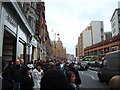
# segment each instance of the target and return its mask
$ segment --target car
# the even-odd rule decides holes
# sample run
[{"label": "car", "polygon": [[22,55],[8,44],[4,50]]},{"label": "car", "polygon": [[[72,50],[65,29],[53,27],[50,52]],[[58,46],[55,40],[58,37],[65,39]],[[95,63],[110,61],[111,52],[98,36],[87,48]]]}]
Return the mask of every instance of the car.
[{"label": "car", "polygon": [[88,63],[84,61],[83,61],[79,64],[80,66],[79,70],[87,70],[88,68]]},{"label": "car", "polygon": [[80,65],[78,64],[74,64],[74,66],[76,70],[80,70]]},{"label": "car", "polygon": [[98,74],[97,74],[99,78],[99,81],[109,83],[109,81],[112,77],[116,75],[120,75],[120,60],[119,62],[120,58],[120,50],[115,51],[111,52],[110,52],[106,54],[104,59],[102,63],[102,65],[98,70]]},{"label": "car", "polygon": [[89,61],[89,64],[87,64],[91,67],[100,67],[102,63],[102,61]]},{"label": "car", "polygon": [[94,67],[95,65],[95,61],[89,61],[88,65],[91,67]]}]

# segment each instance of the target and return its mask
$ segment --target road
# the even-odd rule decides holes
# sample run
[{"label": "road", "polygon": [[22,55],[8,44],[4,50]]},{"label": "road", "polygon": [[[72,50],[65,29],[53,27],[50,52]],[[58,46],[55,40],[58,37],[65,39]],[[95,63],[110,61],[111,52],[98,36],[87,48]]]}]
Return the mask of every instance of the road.
[{"label": "road", "polygon": [[[103,89],[102,88],[109,90],[109,88],[108,84],[100,82],[98,78],[97,73],[96,71],[89,70],[87,71],[79,71],[79,72],[81,79],[81,83],[80,88],[99,88]],[[80,90],[81,90],[82,89],[80,89]]]}]

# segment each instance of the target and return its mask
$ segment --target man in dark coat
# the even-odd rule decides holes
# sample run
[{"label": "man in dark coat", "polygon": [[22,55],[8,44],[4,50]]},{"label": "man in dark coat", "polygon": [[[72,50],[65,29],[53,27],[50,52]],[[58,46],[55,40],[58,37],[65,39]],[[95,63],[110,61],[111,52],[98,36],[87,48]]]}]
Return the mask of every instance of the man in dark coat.
[{"label": "man in dark coat", "polygon": [[13,83],[11,83],[7,80],[5,80],[2,76],[3,72],[4,74],[5,68],[5,63],[6,62],[2,61],[2,71],[0,68],[0,90],[13,90]]},{"label": "man in dark coat", "polygon": [[13,76],[14,86],[14,90],[19,90],[20,88],[20,83],[22,79],[21,80],[23,68],[20,63],[20,60],[18,58],[15,62],[15,65],[13,69]]},{"label": "man in dark coat", "polygon": [[13,72],[14,62],[12,60],[7,62],[10,63],[8,65],[5,69],[3,73],[2,74],[2,79],[3,77],[5,81],[6,80],[10,82],[11,83],[13,83],[12,79],[13,81]]},{"label": "man in dark coat", "polygon": [[23,74],[22,78],[21,79],[21,89],[19,90],[33,90],[34,84],[33,79],[31,73],[30,68],[26,67],[23,69],[22,75]]}]

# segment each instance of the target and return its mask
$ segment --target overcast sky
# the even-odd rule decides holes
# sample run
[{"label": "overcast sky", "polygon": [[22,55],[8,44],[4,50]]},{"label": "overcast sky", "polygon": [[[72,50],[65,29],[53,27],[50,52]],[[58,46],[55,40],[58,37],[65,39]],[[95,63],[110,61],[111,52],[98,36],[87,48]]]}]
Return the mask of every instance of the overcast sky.
[{"label": "overcast sky", "polygon": [[[46,21],[48,29],[50,36],[51,39],[54,40],[54,33],[58,33],[60,34],[60,38],[63,43],[63,46],[66,47],[67,53],[76,55],[75,54],[75,46],[77,45],[78,39],[79,36],[82,31],[88,26],[89,26],[91,21],[97,21],[95,20],[103,21],[104,23],[104,31],[111,31],[111,25],[110,20],[114,12],[114,11],[118,6],[118,1],[120,0],[44,0],[45,4],[46,12],[45,10],[46,17]],[[56,39],[57,41],[57,38]]]}]

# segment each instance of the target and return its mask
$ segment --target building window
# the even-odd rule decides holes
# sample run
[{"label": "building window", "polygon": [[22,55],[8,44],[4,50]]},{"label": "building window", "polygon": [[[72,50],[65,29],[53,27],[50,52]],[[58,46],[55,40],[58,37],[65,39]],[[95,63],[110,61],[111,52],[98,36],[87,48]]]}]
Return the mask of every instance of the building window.
[{"label": "building window", "polygon": [[28,16],[28,20],[30,21],[30,25],[32,25],[32,17],[30,16]]},{"label": "building window", "polygon": [[26,14],[29,9],[29,3],[24,2],[23,4],[23,8],[25,12]]},{"label": "building window", "polygon": [[101,28],[101,32],[103,32],[103,28]]},{"label": "building window", "polygon": [[5,61],[14,60],[16,59],[16,38],[10,33],[5,29],[4,31],[3,44],[2,52],[4,52],[2,54],[3,58]]},{"label": "building window", "polygon": [[113,22],[112,27],[113,29],[115,25],[115,22]]},{"label": "building window", "polygon": [[36,2],[31,2],[31,7],[35,9],[36,9]]},{"label": "building window", "polygon": [[31,2],[31,6],[34,7],[34,2]]},{"label": "building window", "polygon": [[18,59],[24,59],[24,58],[25,54],[24,56],[25,52],[25,45],[21,42],[19,40],[18,45],[18,56],[17,54]]},{"label": "building window", "polygon": [[114,51],[118,50],[118,45],[115,45],[111,47],[112,49],[112,51]]},{"label": "building window", "polygon": [[35,57],[35,48],[36,47],[32,46],[32,53],[31,57],[34,61]]},{"label": "building window", "polygon": [[31,26],[34,31],[35,29],[35,23],[36,23],[31,16],[28,16],[29,23]]},{"label": "building window", "polygon": [[114,27],[113,31],[113,35],[116,31],[116,30]]},{"label": "building window", "polygon": [[102,42],[104,40],[104,36],[102,34],[101,39]]}]

